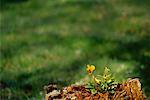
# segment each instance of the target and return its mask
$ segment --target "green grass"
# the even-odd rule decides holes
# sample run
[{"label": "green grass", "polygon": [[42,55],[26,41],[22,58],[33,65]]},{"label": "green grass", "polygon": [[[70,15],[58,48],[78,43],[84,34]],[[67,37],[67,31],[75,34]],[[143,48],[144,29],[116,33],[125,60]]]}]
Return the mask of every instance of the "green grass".
[{"label": "green grass", "polygon": [[31,0],[19,2],[16,0],[12,1],[6,0],[0,10],[0,75],[0,91],[3,98],[12,100],[33,99],[35,98],[40,100],[44,96],[43,91],[44,84],[55,83],[61,86],[65,86],[80,80],[86,76],[85,68],[86,64],[94,64],[97,69],[97,73],[102,73],[105,66],[109,66],[114,74],[117,80],[121,81],[126,79],[129,77],[133,78],[135,77],[139,77],[142,83],[143,88],[148,98],[150,95],[149,83],[150,83],[149,75],[150,67],[149,69],[150,53],[150,23],[149,6],[150,2],[147,0],[139,3],[140,0],[123,0],[91,0],[87,1],[73,0],[57,0],[53,1],[49,0],[41,1],[43,0]]}]

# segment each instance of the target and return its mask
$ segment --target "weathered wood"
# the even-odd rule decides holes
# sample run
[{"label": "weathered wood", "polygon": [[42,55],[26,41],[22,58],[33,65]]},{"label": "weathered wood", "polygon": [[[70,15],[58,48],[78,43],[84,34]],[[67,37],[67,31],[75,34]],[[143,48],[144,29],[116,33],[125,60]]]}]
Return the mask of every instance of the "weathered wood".
[{"label": "weathered wood", "polygon": [[57,90],[56,86],[54,85],[50,85],[45,88],[46,89],[45,100],[145,100],[146,98],[142,90],[140,80],[136,78],[137,79],[130,79],[125,82],[121,83],[123,84],[118,84],[116,90],[115,88],[115,92],[113,94],[108,91],[104,93],[99,93],[99,92],[95,94],[92,94],[89,90],[85,88],[85,85],[71,86],[65,87],[61,90]]}]

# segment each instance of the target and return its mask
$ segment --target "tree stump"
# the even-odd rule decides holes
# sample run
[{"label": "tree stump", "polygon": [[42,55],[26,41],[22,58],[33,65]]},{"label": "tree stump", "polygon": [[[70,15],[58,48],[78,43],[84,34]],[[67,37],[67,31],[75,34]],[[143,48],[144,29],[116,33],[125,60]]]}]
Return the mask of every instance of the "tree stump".
[{"label": "tree stump", "polygon": [[103,93],[98,92],[94,94],[93,95],[89,89],[86,89],[85,85],[74,85],[66,87],[65,87],[60,90],[57,89],[56,85],[53,85],[45,86],[45,100],[146,100],[146,97],[143,92],[141,87],[141,83],[140,83],[139,79],[135,78],[136,79],[130,79],[125,82],[121,83],[122,84],[117,84],[115,89],[114,93],[111,93],[107,91]]}]

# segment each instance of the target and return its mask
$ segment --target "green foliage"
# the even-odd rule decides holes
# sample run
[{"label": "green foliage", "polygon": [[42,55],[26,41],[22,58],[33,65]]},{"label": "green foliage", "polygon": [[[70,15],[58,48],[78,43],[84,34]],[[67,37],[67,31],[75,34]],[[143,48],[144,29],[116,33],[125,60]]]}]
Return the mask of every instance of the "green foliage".
[{"label": "green foliage", "polygon": [[109,69],[106,67],[105,66],[104,72],[102,76],[100,75],[96,75],[99,77],[95,77],[94,74],[91,80],[92,80],[94,81],[89,81],[87,85],[86,86],[87,89],[90,89],[93,94],[97,93],[98,92],[102,92],[100,93],[107,92],[113,93],[115,90],[115,86],[119,83],[115,81],[113,77],[112,75],[111,77],[110,69]]},{"label": "green foliage", "polygon": [[106,66],[102,77],[99,78],[100,81],[101,79],[101,85],[100,83],[101,91],[105,91],[105,92],[107,91],[111,91],[113,88],[110,87],[114,85],[114,84],[118,84],[113,77],[114,76],[111,76],[110,72],[110,68],[109,70]]}]

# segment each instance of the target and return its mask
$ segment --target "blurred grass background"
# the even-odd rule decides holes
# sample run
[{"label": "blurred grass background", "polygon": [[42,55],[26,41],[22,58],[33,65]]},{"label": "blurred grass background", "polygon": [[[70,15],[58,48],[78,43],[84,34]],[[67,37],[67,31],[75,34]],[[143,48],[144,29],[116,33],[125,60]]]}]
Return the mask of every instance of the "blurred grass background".
[{"label": "blurred grass background", "polygon": [[102,73],[105,66],[109,66],[114,74],[117,80],[124,80],[124,79],[137,77],[141,80],[143,88],[147,96],[150,96],[150,46],[150,15],[149,11],[150,7],[150,0],[43,0],[1,0],[0,19],[0,98],[6,100],[40,100],[44,97],[43,90],[43,86],[52,83],[56,83],[61,86],[65,86],[80,80],[86,76],[85,68],[86,64],[95,64],[97,73]]}]

